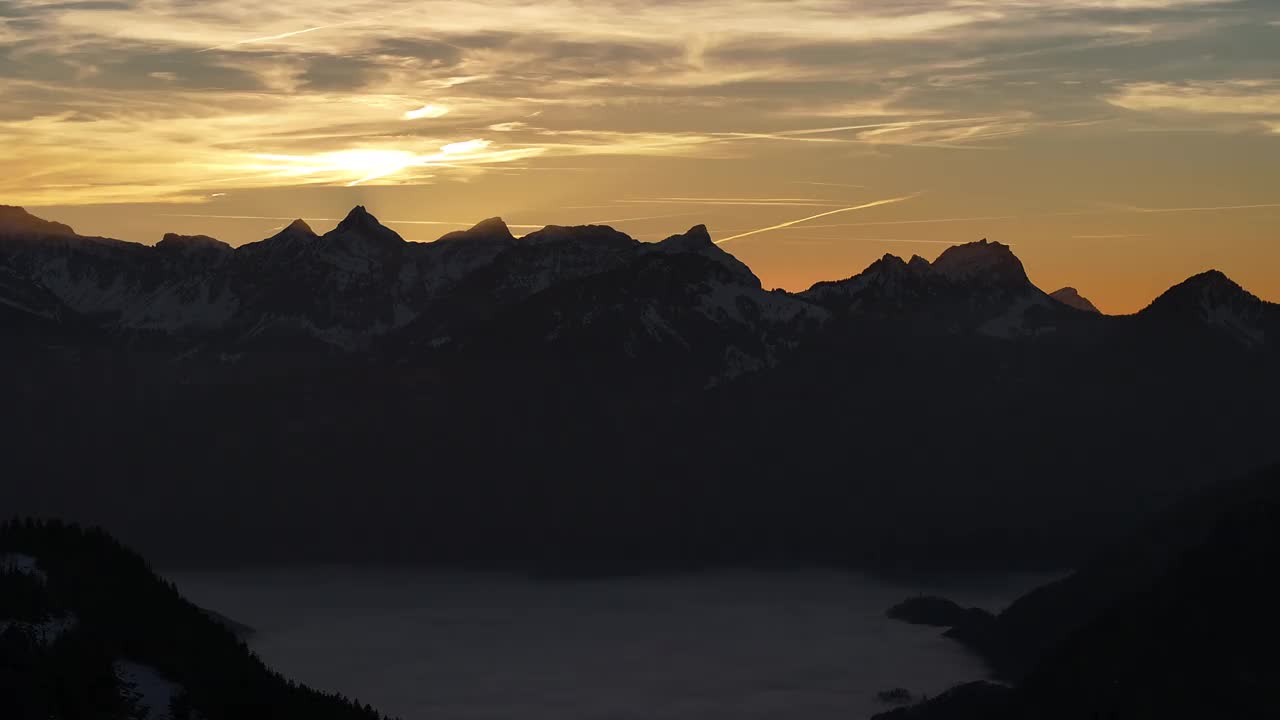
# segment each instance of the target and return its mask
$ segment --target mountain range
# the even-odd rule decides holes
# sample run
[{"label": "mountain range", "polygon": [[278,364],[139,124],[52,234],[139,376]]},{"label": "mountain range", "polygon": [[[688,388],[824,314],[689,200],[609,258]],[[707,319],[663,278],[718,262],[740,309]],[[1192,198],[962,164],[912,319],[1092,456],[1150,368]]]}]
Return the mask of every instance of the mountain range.
[{"label": "mountain range", "polygon": [[1279,425],[1280,306],[1264,302],[1214,270],[1188,279],[1133,316],[1106,316],[1069,288],[1050,294],[1035,287],[1009,246],[985,241],[951,247],[934,260],[885,256],[855,276],[794,293],[765,289],[749,268],[714,243],[704,226],[649,244],[604,226],[548,227],[517,239],[497,217],[429,243],[408,243],[359,206],[323,236],[299,219],[268,239],[235,248],[209,237],[169,234],[154,246],[84,236],[13,207],[0,207],[0,328],[7,349],[0,370],[18,380],[0,390],[18,422],[2,434],[18,483],[2,489],[6,506],[107,524],[154,556],[190,561],[367,558],[577,572],[711,564],[993,565],[1066,563],[1212,475],[1249,469],[1276,458],[1272,430]]}]

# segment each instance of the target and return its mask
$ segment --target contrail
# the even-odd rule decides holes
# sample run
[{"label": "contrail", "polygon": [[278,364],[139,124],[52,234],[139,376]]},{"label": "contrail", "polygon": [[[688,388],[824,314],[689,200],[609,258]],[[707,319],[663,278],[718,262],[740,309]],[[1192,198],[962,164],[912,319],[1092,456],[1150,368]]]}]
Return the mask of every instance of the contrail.
[{"label": "contrail", "polygon": [[275,35],[251,38],[217,46],[209,47],[198,52],[207,52],[235,47],[243,45],[278,40],[326,29],[352,24],[354,24],[349,22],[336,24],[318,26],[296,31],[288,32]]},{"label": "contrail", "polygon": [[683,217],[698,214],[691,212],[682,213],[636,217],[607,219],[590,221],[586,224],[594,224],[596,225],[609,223],[632,222]]},{"label": "contrail", "polygon": [[1001,215],[997,216],[983,216],[921,219],[890,221],[880,221],[856,223],[843,223],[807,226],[809,228],[836,228],[919,224],[929,224],[974,221],[1017,219],[1025,216],[1013,215]]},{"label": "contrail", "polygon": [[742,233],[715,241],[716,245],[754,235],[790,227],[809,221],[837,214],[902,202],[917,197],[918,194],[899,197],[876,201],[856,206],[838,209],[791,221]]},{"label": "contrail", "polygon": [[769,207],[773,206],[782,207],[837,207],[837,204],[813,199],[767,199],[727,198],[723,199],[713,198],[655,198],[651,199],[624,199],[617,202],[636,204],[696,205],[750,206]]},{"label": "contrail", "polygon": [[857,189],[865,189],[866,185],[828,182],[804,181],[790,181],[794,184],[798,184],[831,187],[841,187]]},{"label": "contrail", "polygon": [[1188,207],[1172,208],[1146,208],[1136,207],[1127,209],[1135,212],[1146,213],[1167,213],[1234,210],[1269,208],[1280,208],[1280,203],[1267,203],[1265,204],[1235,205],[1231,206]]}]

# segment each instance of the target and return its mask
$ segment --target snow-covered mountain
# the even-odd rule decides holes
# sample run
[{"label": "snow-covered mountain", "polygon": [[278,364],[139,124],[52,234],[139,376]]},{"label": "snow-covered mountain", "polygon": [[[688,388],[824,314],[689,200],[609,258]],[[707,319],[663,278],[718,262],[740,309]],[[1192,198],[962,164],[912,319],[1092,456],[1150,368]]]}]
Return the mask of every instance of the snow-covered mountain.
[{"label": "snow-covered mountain", "polygon": [[[409,243],[358,206],[330,232],[318,236],[300,219],[268,239],[234,248],[211,237],[167,234],[155,247],[76,235],[69,227],[45,222],[18,209],[6,211],[0,243],[0,299],[12,313],[47,319],[73,314],[126,341],[171,344],[176,350],[231,352],[290,348],[338,351],[368,350],[376,345],[421,351],[460,346],[468,337],[490,335],[498,317],[539,295],[588,279],[617,274],[606,289],[635,312],[634,341],[650,345],[669,341],[715,343],[718,335],[733,334],[715,349],[724,366],[707,370],[711,379],[773,364],[780,350],[793,343],[781,328],[804,322],[821,323],[827,311],[790,294],[765,292],[748,267],[713,244],[703,225],[656,244],[642,243],[607,226],[548,227],[516,239],[502,220],[495,217],[431,243]],[[559,308],[555,327],[547,328],[545,342],[574,336],[607,310],[601,306]],[[521,311],[528,316],[550,305],[548,300]],[[634,287],[616,282],[622,276],[644,281]]]},{"label": "snow-covered mountain", "polygon": [[819,283],[800,295],[856,322],[874,320],[897,324],[915,334],[975,334],[1006,339],[1042,336],[1057,330],[1059,323],[1056,303],[1030,282],[1022,264],[1008,246],[983,240],[946,249],[933,263],[914,255],[909,261],[887,254],[862,273],[843,281]]},{"label": "snow-covered mountain", "polygon": [[[869,323],[896,324],[911,334],[974,334],[1003,339],[1044,337],[1082,322],[1062,308],[1097,309],[1069,288],[1049,295],[1034,286],[1009,246],[985,240],[949,248],[933,261],[887,255],[847,280],[819,283],[803,293],[766,292],[748,267],[713,243],[704,225],[657,243],[643,243],[605,226],[548,227],[517,239],[499,217],[428,243],[409,243],[358,206],[331,231],[320,236],[299,219],[269,239],[235,248],[210,237],[167,234],[155,247],[79,235],[66,225],[44,221],[16,207],[0,209],[0,305],[11,322],[58,323],[73,317],[113,335],[230,351],[308,347],[346,352],[375,347],[433,349],[458,346],[507,312],[541,294],[591,279],[608,284],[575,307],[559,307],[546,339],[573,336],[607,311],[617,314],[621,332],[633,335],[624,345],[688,344],[690,332],[706,338],[707,329],[681,328],[676,316],[699,316],[722,332],[752,339],[753,350],[743,349],[741,338],[724,342],[725,366],[766,367],[776,362],[778,349],[796,345],[813,327]],[[1173,307],[1248,344],[1264,343],[1274,307],[1249,296],[1218,272],[1190,279],[1155,302],[1147,314],[1170,314]],[[546,300],[521,313],[549,306]]]},{"label": "snow-covered mountain", "polygon": [[1277,305],[1263,301],[1237,284],[1220,271],[1211,270],[1188,279],[1165,292],[1139,314],[1140,318],[1168,325],[1177,325],[1202,328],[1246,346],[1260,346],[1273,343],[1280,334],[1280,315],[1277,311]]},{"label": "snow-covered mountain", "polygon": [[[1238,470],[1275,455],[1277,310],[1215,272],[1190,279],[1132,317],[1080,312],[1039,290],[1008,246],[984,241],[950,248],[934,260],[886,255],[853,277],[795,293],[771,290],[700,227],[648,244],[605,226],[549,227],[518,238],[497,217],[429,243],[408,243],[358,207],[332,231],[319,235],[300,220],[262,241],[232,249],[209,237],[170,235],[154,246],[83,236],[9,208],[0,227],[0,371],[23,382],[0,383],[0,404],[23,421],[0,435],[9,472],[31,481],[9,485],[0,505],[16,508],[59,508],[74,517],[121,521],[145,539],[183,537],[181,552],[261,556],[263,538],[294,543],[280,557],[386,553],[475,567],[530,567],[553,563],[656,566],[734,558],[819,558],[839,563],[910,562],[927,549],[929,562],[1008,561],[1052,551],[1065,561],[1135,508],[1148,508],[1209,474]],[[975,538],[974,517],[1002,532]],[[150,551],[179,553],[156,540]]]}]

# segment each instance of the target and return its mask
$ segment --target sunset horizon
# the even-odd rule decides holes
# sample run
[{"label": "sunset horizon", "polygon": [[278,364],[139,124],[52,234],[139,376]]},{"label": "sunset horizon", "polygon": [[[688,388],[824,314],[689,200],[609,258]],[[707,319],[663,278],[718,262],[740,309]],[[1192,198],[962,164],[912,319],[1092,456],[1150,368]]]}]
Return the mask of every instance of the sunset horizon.
[{"label": "sunset horizon", "polygon": [[[1196,276],[1209,272],[1222,272],[1217,266],[1205,266],[1181,278],[1174,278],[1144,301],[1139,299],[1136,306],[1116,311],[1081,287],[1099,287],[1087,277],[1081,282],[1060,284],[1038,282],[1036,268],[1030,266],[1019,256],[1017,244],[983,236],[978,239],[967,239],[954,242],[927,240],[904,241],[891,239],[860,239],[865,242],[880,243],[884,250],[879,254],[869,258],[864,266],[844,268],[829,267],[830,274],[792,286],[770,284],[766,276],[751,268],[765,287],[797,293],[807,290],[820,283],[843,280],[858,275],[883,257],[894,256],[904,261],[917,256],[932,262],[949,248],[987,241],[1008,246],[1023,264],[1031,281],[1047,294],[1063,290],[1076,291],[1107,315],[1130,315],[1143,310],[1167,290]],[[508,223],[500,214],[473,222],[456,222],[401,220],[377,218],[380,223],[393,229],[400,228],[397,232],[406,243],[432,243],[454,232],[472,228],[488,219],[502,220],[516,238],[560,223],[549,223],[545,225]],[[176,214],[167,216],[183,220],[198,220],[267,221],[277,223],[265,231],[267,235],[236,244],[232,247],[261,241],[285,229],[290,223],[301,220],[320,236],[334,229],[343,221],[342,217],[317,217],[211,216],[191,214]],[[770,226],[742,231],[735,235],[718,236],[708,228],[714,243],[731,254],[735,251],[737,243],[759,234],[771,233],[797,227],[803,229],[808,217],[782,223],[787,227]],[[682,232],[692,226],[707,226],[701,222],[693,222],[689,225],[674,226],[649,237],[635,236],[641,242],[654,243]],[[636,219],[586,221],[580,224],[604,226],[619,229]],[[872,202],[874,206],[895,204],[911,198],[897,198]],[[840,214],[864,209],[859,205],[825,212]],[[185,232],[169,234],[210,236],[194,227]],[[885,223],[870,222],[856,224],[862,226],[909,223],[914,221],[891,221]],[[415,235],[426,235],[436,231],[440,235],[432,239],[409,239]],[[1242,284],[1244,290],[1256,295],[1252,288]],[[129,241],[144,245],[156,244],[144,241]],[[39,217],[43,220],[57,220],[52,217]],[[96,233],[79,233],[92,237]],[[656,219],[668,220],[670,216]]]},{"label": "sunset horizon", "polygon": [[35,720],[1248,720],[1280,717],[1280,583],[1280,41],[1278,0],[0,0],[0,580],[0,719]]},{"label": "sunset horizon", "polygon": [[10,171],[0,182],[0,199],[89,233],[154,244],[164,232],[206,233],[237,245],[267,236],[279,216],[334,217],[364,203],[414,241],[434,240],[433,222],[446,229],[498,214],[517,226],[604,222],[643,239],[657,239],[689,218],[724,238],[834,210],[900,197],[908,200],[754,235],[730,246],[770,285],[797,291],[834,274],[858,272],[888,247],[899,255],[989,237],[1015,246],[1038,281],[1047,286],[1077,285],[1111,313],[1135,312],[1161,288],[1214,266],[1264,298],[1280,301],[1280,242],[1280,85],[1273,76],[1280,12],[1254,0],[1124,0],[909,2],[818,0],[796,4],[699,2],[601,4],[584,13],[572,3],[280,3],[265,11],[236,0],[187,5],[169,1],[61,4],[22,0],[0,15],[0,91],[9,102],[0,119],[0,153]]}]

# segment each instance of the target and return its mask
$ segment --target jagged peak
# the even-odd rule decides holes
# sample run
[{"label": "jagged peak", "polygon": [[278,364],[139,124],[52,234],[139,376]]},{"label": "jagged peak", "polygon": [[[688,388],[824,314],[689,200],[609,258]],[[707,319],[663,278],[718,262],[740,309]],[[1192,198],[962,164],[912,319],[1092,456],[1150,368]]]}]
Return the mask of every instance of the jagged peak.
[{"label": "jagged peak", "polygon": [[481,221],[467,230],[453,231],[439,238],[436,242],[465,241],[497,241],[505,243],[514,242],[515,239],[508,226],[501,217],[493,217]]},{"label": "jagged peak", "polygon": [[997,242],[991,242],[984,238],[980,241],[950,247],[941,254],[930,266],[933,273],[947,278],[953,281],[962,281],[980,277],[993,279],[1002,283],[1015,284],[1030,284],[1021,262],[1007,245]]},{"label": "jagged peak", "polygon": [[1050,297],[1063,304],[1081,311],[1101,314],[1101,312],[1091,301],[1083,296],[1073,287],[1065,287],[1049,294]]},{"label": "jagged peak", "polygon": [[68,225],[43,219],[28,212],[25,208],[18,206],[0,205],[0,233],[15,233],[53,235],[61,236],[76,235],[75,231]]}]

